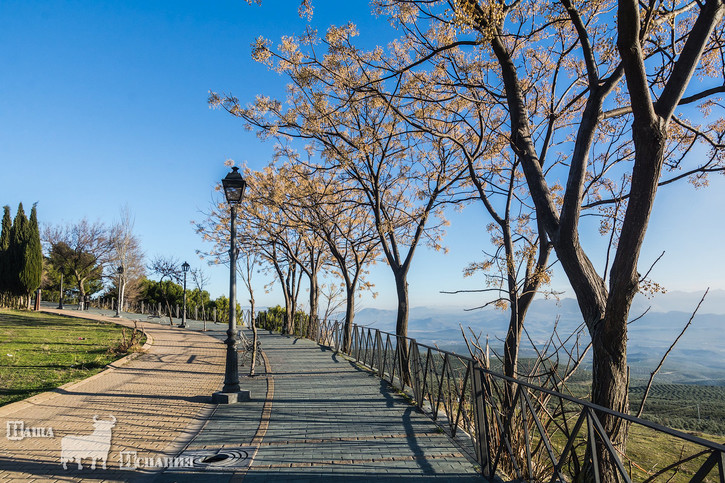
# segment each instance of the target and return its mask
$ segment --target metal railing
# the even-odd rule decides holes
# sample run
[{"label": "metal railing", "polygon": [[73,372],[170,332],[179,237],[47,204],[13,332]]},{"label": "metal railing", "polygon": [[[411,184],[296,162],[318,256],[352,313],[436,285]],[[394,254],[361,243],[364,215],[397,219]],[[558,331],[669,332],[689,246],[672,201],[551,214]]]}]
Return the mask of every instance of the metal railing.
[{"label": "metal railing", "polygon": [[[168,305],[160,302],[154,303],[150,303],[145,300],[133,302],[123,302],[122,312],[166,318],[170,317],[177,319],[181,318],[183,310],[183,306],[177,303]],[[196,304],[189,302],[186,308],[186,318],[199,321],[219,323],[228,323],[228,309],[218,311],[216,307],[210,307],[200,304]],[[114,297],[104,297],[91,300],[91,307],[107,310],[115,310],[117,302]],[[248,323],[250,318],[249,310],[242,310],[237,315],[238,319]],[[67,302],[66,305],[72,305]]]},{"label": "metal railing", "polygon": [[[420,343],[411,338],[401,337],[372,328],[354,326],[349,348],[343,351],[344,329],[340,322],[314,322],[299,334],[347,355],[368,368],[397,389],[409,392],[415,405],[440,423],[455,437],[474,455],[484,476],[533,481],[567,481],[716,482],[725,483],[725,445],[711,441],[596,405],[590,402],[518,379],[507,377],[482,367],[475,359]],[[601,420],[604,414],[629,428],[627,452],[623,452],[610,441]]]}]

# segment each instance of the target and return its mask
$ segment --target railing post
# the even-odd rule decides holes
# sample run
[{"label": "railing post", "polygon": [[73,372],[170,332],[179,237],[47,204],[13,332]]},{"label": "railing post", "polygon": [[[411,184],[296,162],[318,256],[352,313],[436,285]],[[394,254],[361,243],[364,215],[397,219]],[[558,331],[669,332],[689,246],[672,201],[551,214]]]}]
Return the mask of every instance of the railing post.
[{"label": "railing post", "polygon": [[485,384],[484,380],[485,376],[483,370],[471,361],[472,377],[472,398],[475,426],[475,436],[476,442],[475,446],[477,458],[480,465],[483,476],[487,478],[492,478],[491,458],[489,440],[489,427],[487,418],[486,403]]},{"label": "railing post", "polygon": [[422,399],[421,384],[418,378],[420,371],[420,356],[418,346],[415,340],[411,339],[409,347],[411,356],[410,358],[412,367],[411,370],[411,382],[416,403],[420,406]]},{"label": "railing post", "polygon": [[[354,339],[356,347],[356,362],[360,362],[360,355],[362,344],[362,340],[363,336],[364,328],[355,325],[353,330],[354,334]],[[360,330],[358,334],[358,329]]]},{"label": "railing post", "polygon": [[428,373],[430,366],[430,362],[432,358],[432,353],[430,348],[427,348],[426,353],[426,360],[423,372],[422,380],[423,382],[421,390],[422,397],[419,403],[419,408],[423,409],[423,401],[425,398],[426,393],[426,389],[428,386]]},{"label": "railing post", "polygon": [[369,367],[373,365],[368,356],[370,353],[370,329],[366,328],[363,328],[363,339],[365,342],[365,347],[363,350],[363,364]]},{"label": "railing post", "polygon": [[382,344],[382,338],[379,329],[376,329],[376,334],[377,358],[376,360],[378,375],[381,379],[383,376],[383,354],[385,349]]},{"label": "railing post", "polygon": [[340,352],[340,336],[342,331],[340,329],[340,323],[336,321],[334,325],[333,337],[334,339],[334,347],[336,352]]},{"label": "railing post", "polygon": [[396,369],[397,369],[396,364],[398,364],[398,349],[397,336],[395,336],[391,339],[389,336],[388,340],[395,340],[395,349],[392,351],[393,355],[390,367],[390,384],[394,386],[394,380]]}]

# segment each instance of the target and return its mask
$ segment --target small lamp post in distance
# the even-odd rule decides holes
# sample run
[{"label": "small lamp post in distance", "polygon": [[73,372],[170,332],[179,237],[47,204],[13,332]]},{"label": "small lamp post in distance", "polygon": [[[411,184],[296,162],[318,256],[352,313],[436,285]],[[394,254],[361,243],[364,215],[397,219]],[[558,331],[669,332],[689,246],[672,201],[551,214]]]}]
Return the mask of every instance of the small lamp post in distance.
[{"label": "small lamp post in distance", "polygon": [[122,276],[124,272],[123,266],[120,266],[116,269],[119,276],[117,291],[116,313],[114,317],[121,318],[120,312],[122,287]]},{"label": "small lamp post in distance", "polygon": [[249,390],[240,390],[238,363],[236,321],[236,267],[237,257],[235,217],[237,207],[241,202],[246,186],[246,182],[238,171],[239,167],[232,167],[232,171],[222,180],[226,200],[230,207],[230,284],[229,307],[229,324],[225,343],[227,347],[224,385],[222,391],[214,393],[212,397],[212,402],[218,404],[231,404],[240,401],[247,401],[251,398]]},{"label": "small lamp post in distance", "polygon": [[59,298],[59,304],[57,308],[58,309],[64,309],[63,300],[64,293],[63,282],[63,273],[61,273],[60,283]]},{"label": "small lamp post in distance", "polygon": [[190,265],[185,261],[182,265],[182,270],[184,275],[183,282],[183,302],[182,315],[182,319],[181,323],[179,327],[184,329],[186,326],[186,321],[187,299],[186,287],[187,277],[187,273],[190,269]]}]

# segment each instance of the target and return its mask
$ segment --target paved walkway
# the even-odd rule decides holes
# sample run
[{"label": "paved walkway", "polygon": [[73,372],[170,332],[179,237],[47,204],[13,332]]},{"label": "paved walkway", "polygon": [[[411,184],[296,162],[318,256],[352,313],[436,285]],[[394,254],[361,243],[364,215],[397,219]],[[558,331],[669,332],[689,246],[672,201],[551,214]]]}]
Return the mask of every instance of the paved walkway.
[{"label": "paved walkway", "polygon": [[[214,481],[264,482],[269,481],[414,481],[433,479],[437,481],[484,481],[476,472],[474,466],[428,417],[420,413],[378,378],[360,369],[341,356],[310,341],[260,332],[270,372],[251,379],[243,379],[243,389],[251,390],[252,402],[228,406],[218,406],[206,425],[186,449],[189,454],[205,450],[229,456],[244,452],[252,459],[250,466],[231,473],[216,473],[213,465],[195,473],[166,471],[157,481],[195,481],[204,476]],[[234,464],[230,459],[219,464]]]},{"label": "paved walkway", "polygon": [[[0,408],[0,430],[6,433],[0,440],[0,481],[79,481],[126,481],[142,474],[119,469],[122,451],[135,451],[139,457],[153,457],[176,453],[180,445],[198,430],[212,392],[220,388],[224,366],[224,348],[217,339],[201,333],[145,323],[144,328],[153,340],[149,351],[127,362],[117,361],[111,369],[80,382]],[[89,468],[90,460],[83,460],[84,469],[79,470],[74,462],[65,471],[59,463],[61,454],[61,438],[67,435],[90,435],[94,430],[94,416],[106,421],[116,421],[112,429],[112,439],[106,470]],[[15,428],[13,421],[22,421],[25,428],[52,428],[54,438],[28,437],[21,440],[8,439],[8,431]],[[68,315],[110,320],[99,315],[73,311],[63,311]]]},{"label": "paved walkway", "polygon": [[[253,400],[235,405],[210,405],[210,394],[221,387],[224,368],[224,324],[208,324],[209,332],[201,333],[201,322],[188,321],[189,330],[146,322],[145,329],[154,340],[147,353],[84,381],[0,409],[0,423],[4,429],[8,421],[23,421],[27,428],[53,428],[54,438],[0,439],[0,481],[114,481],[153,480],[162,482],[203,481],[417,481],[425,478],[440,481],[483,481],[470,460],[432,422],[376,377],[360,369],[340,355],[309,341],[260,332],[266,359],[255,378],[242,377],[242,388],[251,390]],[[116,419],[106,470],[90,468],[87,458],[81,471],[71,462],[65,471],[59,463],[63,435],[88,435],[94,431],[94,414],[102,421]],[[194,467],[141,472],[119,469],[122,462],[128,463],[133,451],[141,460],[139,466],[168,465],[155,457],[181,456],[182,462],[194,459]],[[99,315],[66,310],[67,314],[100,319]]]}]

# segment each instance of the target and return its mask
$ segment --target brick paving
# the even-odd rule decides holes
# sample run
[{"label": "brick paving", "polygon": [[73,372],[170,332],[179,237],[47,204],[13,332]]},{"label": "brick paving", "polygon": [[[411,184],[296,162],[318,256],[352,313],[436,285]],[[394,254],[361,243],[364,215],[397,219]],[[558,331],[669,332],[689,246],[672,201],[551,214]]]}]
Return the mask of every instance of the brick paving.
[{"label": "brick paving", "polygon": [[[259,332],[270,372],[243,380],[242,388],[251,390],[252,402],[217,408],[207,424],[188,446],[188,450],[214,449],[223,440],[229,448],[244,447],[252,459],[251,464],[235,473],[215,472],[211,468],[193,473],[168,471],[157,477],[157,481],[198,481],[199,477],[215,481],[263,482],[268,481],[416,481],[429,479],[439,481],[485,481],[477,472],[474,465],[433,422],[378,378],[359,368],[342,356],[307,340]],[[254,426],[261,419],[262,427]]]},{"label": "brick paving", "polygon": [[[139,457],[156,457],[175,453],[184,439],[189,439],[206,416],[211,393],[220,387],[224,369],[224,350],[219,340],[201,333],[144,322],[143,327],[152,340],[147,352],[131,359],[114,362],[111,369],[79,382],[0,408],[0,430],[6,433],[0,440],[0,481],[127,481],[143,477],[145,473],[120,469],[122,451],[135,451]],[[115,418],[106,468],[102,470],[100,460],[95,470],[90,468],[90,459],[83,460],[84,468],[79,470],[75,462],[68,463],[65,470],[60,463],[62,437],[69,435],[90,435],[94,430],[93,417],[110,422]],[[8,427],[14,421],[22,421],[26,428],[52,428],[54,438],[28,438],[13,440],[7,438]],[[114,319],[91,313],[62,311],[70,315],[110,321]],[[125,320],[122,324],[131,326],[132,322]]]},{"label": "brick paving", "polygon": [[[337,353],[309,341],[260,331],[266,362],[259,368],[257,377],[241,377],[241,387],[251,391],[252,401],[230,405],[211,405],[209,396],[223,384],[225,325],[208,323],[210,331],[202,334],[200,322],[188,321],[189,330],[144,321],[144,328],[154,341],[147,352],[129,361],[114,364],[113,369],[53,392],[0,408],[0,421],[3,431],[8,421],[23,421],[27,427],[53,427],[54,438],[0,439],[0,481],[152,481],[165,482],[234,481],[252,482],[281,481],[418,481],[425,478],[440,481],[483,481],[471,460],[428,418],[382,381]],[[60,464],[61,438],[67,435],[88,435],[93,432],[93,415],[104,421],[116,418],[106,469],[91,469],[87,458],[81,471],[73,461],[65,471]],[[119,468],[122,452],[135,451],[140,458],[195,455],[195,468],[158,471],[127,471]],[[198,464],[199,459],[216,453],[239,456],[209,464]],[[105,320],[102,316],[66,310],[70,314]],[[246,374],[248,368],[240,367],[240,374]]]}]

